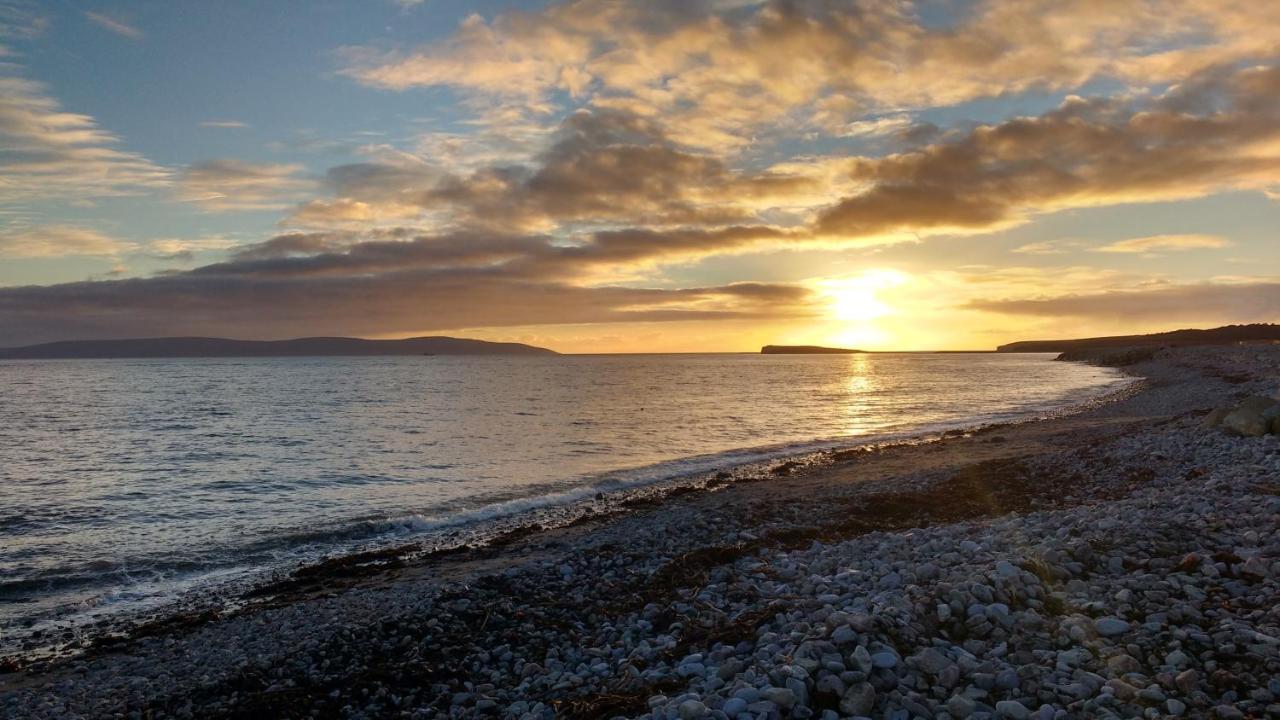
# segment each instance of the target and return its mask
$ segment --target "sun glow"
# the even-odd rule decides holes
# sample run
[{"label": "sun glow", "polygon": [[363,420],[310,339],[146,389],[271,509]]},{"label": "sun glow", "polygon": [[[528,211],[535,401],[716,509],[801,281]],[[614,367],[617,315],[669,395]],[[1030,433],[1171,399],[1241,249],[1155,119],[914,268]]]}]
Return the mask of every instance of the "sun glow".
[{"label": "sun glow", "polygon": [[821,285],[821,291],[826,297],[830,316],[837,320],[848,321],[870,321],[893,313],[893,307],[880,297],[880,291],[900,285],[906,281],[906,277],[901,273],[893,270],[873,270],[854,277],[823,281]]},{"label": "sun glow", "polygon": [[846,347],[880,346],[892,339],[889,334],[876,321],[896,313],[894,305],[886,296],[889,290],[907,282],[908,278],[904,273],[889,269],[875,269],[851,276],[824,279],[814,283],[815,290],[825,303],[828,320],[826,324],[826,342]]}]

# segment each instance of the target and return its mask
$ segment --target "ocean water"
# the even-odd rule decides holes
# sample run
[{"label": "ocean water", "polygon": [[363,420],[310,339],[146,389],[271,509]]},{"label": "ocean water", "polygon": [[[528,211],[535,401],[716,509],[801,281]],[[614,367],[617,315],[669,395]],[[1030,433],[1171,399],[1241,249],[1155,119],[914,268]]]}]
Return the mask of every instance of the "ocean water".
[{"label": "ocean water", "polygon": [[0,648],[34,626],[168,601],[184,590],[326,554],[412,540],[445,543],[534,512],[552,513],[607,493],[802,452],[1042,415],[1105,394],[1126,381],[1112,370],[1054,361],[1050,355],[942,354],[876,354],[839,356],[700,355],[0,361]]}]

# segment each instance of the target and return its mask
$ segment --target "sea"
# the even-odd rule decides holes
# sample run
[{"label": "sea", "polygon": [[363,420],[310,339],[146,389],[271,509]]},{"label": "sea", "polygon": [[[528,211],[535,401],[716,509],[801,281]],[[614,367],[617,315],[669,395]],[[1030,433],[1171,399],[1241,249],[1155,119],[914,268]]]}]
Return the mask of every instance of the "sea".
[{"label": "sea", "polygon": [[506,527],[567,522],[605,501],[675,484],[704,482],[709,473],[755,468],[823,450],[923,438],[949,430],[1047,416],[1095,401],[1129,382],[1115,370],[1053,360],[1052,354],[844,354],[840,355],[705,354],[0,361],[0,655],[48,628],[72,632],[121,614],[155,611],[190,594],[250,581],[323,557],[413,542],[432,548],[475,542]]}]

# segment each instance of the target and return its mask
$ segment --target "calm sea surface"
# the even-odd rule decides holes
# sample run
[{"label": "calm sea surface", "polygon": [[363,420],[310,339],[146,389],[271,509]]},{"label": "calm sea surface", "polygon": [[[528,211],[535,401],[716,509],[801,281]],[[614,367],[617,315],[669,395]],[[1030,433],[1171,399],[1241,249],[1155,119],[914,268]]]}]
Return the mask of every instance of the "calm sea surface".
[{"label": "calm sea surface", "polygon": [[842,356],[705,355],[44,361],[0,361],[0,638],[31,621],[163,600],[190,586],[357,547],[437,537],[538,508],[546,511],[615,490],[803,451],[1040,414],[1095,397],[1124,383],[1115,372],[1035,355],[886,354]]}]

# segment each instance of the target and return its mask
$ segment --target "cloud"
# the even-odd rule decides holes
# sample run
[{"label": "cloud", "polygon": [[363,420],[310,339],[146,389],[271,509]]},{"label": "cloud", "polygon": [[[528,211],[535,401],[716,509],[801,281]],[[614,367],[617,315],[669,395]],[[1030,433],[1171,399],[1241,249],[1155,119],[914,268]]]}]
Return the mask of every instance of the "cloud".
[{"label": "cloud", "polygon": [[135,194],[168,184],[169,172],[138,154],[117,149],[119,138],[100,128],[91,116],[64,111],[39,83],[13,76],[0,76],[0,201],[10,202],[49,199],[94,197]]},{"label": "cloud", "polygon": [[1064,254],[1072,249],[1077,249],[1083,246],[1083,242],[1072,240],[1051,240],[1029,243],[1012,249],[1013,252],[1019,253],[1041,255],[1053,255]]},{"label": "cloud", "polygon": [[272,337],[329,333],[361,335],[474,327],[504,327],[550,323],[654,322],[803,316],[808,291],[797,287],[750,284],[668,290],[619,287],[585,287],[556,282],[535,282],[481,266],[465,272],[408,269],[375,275],[304,276],[286,275],[262,277],[228,270],[178,273],[153,278],[76,283],[43,287],[0,288],[0,335],[18,344],[71,337],[124,337],[144,335],[204,334],[243,337]]},{"label": "cloud", "polygon": [[752,143],[762,127],[794,127],[798,115],[827,130],[863,120],[868,113],[948,105],[1034,90],[1069,91],[1105,77],[1138,87],[1159,86],[1212,67],[1271,55],[1280,37],[1280,19],[1256,3],[1233,0],[1217,3],[1189,0],[1121,3],[1100,13],[1093,0],[997,0],[948,6],[949,22],[925,22],[908,4],[770,1],[754,3],[684,2],[619,3],[608,0],[569,0],[537,10],[505,12],[488,19],[472,14],[449,38],[407,50],[348,48],[343,53],[344,73],[367,85],[394,90],[443,85],[545,112],[567,97],[575,105],[607,106],[657,118],[681,132],[683,143],[706,148],[739,149]]},{"label": "cloud", "polygon": [[23,258],[52,258],[74,256],[112,256],[135,249],[136,244],[118,240],[91,229],[70,225],[48,225],[31,228],[0,232],[0,256]]},{"label": "cloud", "polygon": [[213,120],[203,121],[199,123],[199,127],[209,128],[232,129],[242,129],[250,127],[247,123],[241,121],[225,119],[227,120]]},{"label": "cloud", "polygon": [[868,120],[861,120],[847,123],[839,130],[838,135],[845,137],[876,137],[898,133],[911,127],[913,123],[910,115],[904,114],[899,114]]},{"label": "cloud", "polygon": [[188,166],[181,174],[177,186],[177,198],[193,203],[211,211],[273,210],[285,208],[315,186],[314,180],[299,176],[304,168],[294,164],[261,164],[232,159],[217,159]]},{"label": "cloud", "polygon": [[1133,253],[1154,253],[1160,251],[1181,251],[1199,249],[1216,249],[1229,247],[1233,244],[1228,239],[1213,235],[1187,234],[1175,235],[1159,235],[1128,239],[1114,242],[1094,249],[1095,252],[1128,254]]},{"label": "cloud", "polygon": [[135,26],[124,21],[99,12],[85,11],[85,17],[101,27],[113,33],[132,40],[140,40],[144,38],[144,33]]},{"label": "cloud", "polygon": [[832,186],[806,174],[802,164],[782,170],[738,171],[712,155],[681,150],[652,120],[616,111],[599,110],[574,113],[565,119],[551,138],[551,144],[528,164],[493,164],[458,173],[413,158],[395,157],[382,162],[357,163],[330,169],[325,180],[337,198],[312,201],[297,209],[290,221],[300,224],[410,218],[416,213],[433,214],[444,224],[501,231],[543,231],[571,226],[622,225],[655,228],[736,224],[761,221],[765,212],[791,212],[825,203]]},{"label": "cloud", "polygon": [[183,261],[193,260],[196,252],[220,251],[234,248],[242,243],[234,239],[216,235],[204,237],[192,238],[164,238],[147,241],[145,248],[147,253],[155,257],[166,260]]},{"label": "cloud", "polygon": [[841,201],[820,214],[817,231],[838,236],[863,236],[907,230],[925,234],[985,232],[1020,224],[1035,214],[1073,208],[1194,198],[1222,191],[1266,188],[1280,170],[1280,67],[1256,66],[1237,71],[1215,70],[1190,79],[1158,98],[1071,98],[1047,114],[978,127],[970,132],[919,149],[878,158],[857,158],[852,161],[852,178],[866,189]]},{"label": "cloud", "polygon": [[1003,314],[1058,318],[1071,317],[1131,322],[1142,321],[1158,321],[1165,324],[1184,322],[1274,322],[1280,315],[1280,280],[1234,283],[1208,282],[1159,286],[1152,289],[1121,290],[1088,294],[1076,294],[1030,299],[987,299],[968,302],[966,308]]}]

